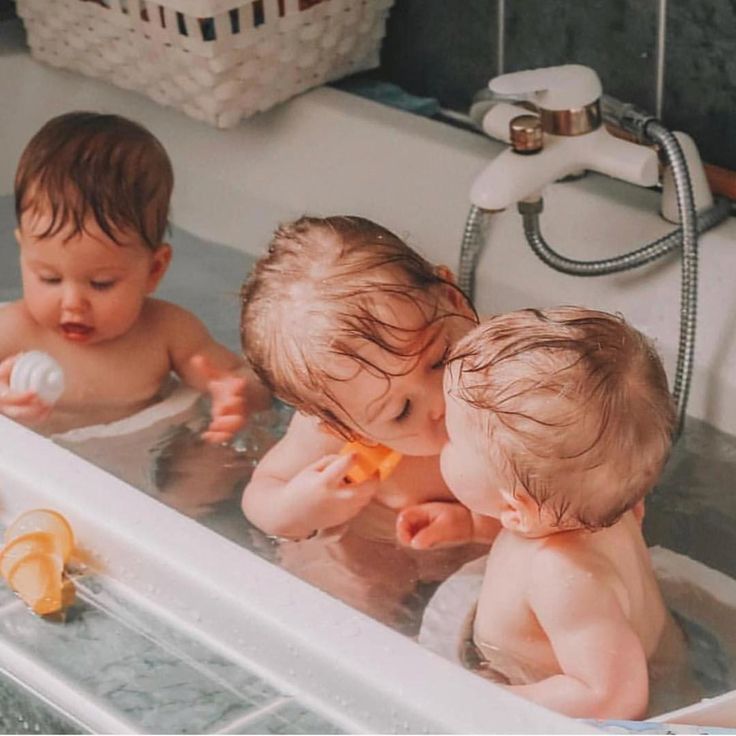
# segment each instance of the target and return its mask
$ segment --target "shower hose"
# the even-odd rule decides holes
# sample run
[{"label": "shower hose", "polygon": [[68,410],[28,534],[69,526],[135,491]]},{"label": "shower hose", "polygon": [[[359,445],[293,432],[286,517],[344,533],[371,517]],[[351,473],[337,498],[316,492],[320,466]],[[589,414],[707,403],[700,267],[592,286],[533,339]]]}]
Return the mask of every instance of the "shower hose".
[{"label": "shower hose", "polygon": [[[680,226],[665,236],[627,253],[611,258],[587,261],[570,259],[560,254],[546,242],[540,230],[539,215],[543,208],[542,199],[519,203],[518,208],[522,216],[525,236],[533,252],[547,265],[565,274],[586,277],[599,276],[630,270],[652,262],[681,247],[681,264],[680,330],[677,362],[673,391],[677,420],[674,436],[679,437],[684,425],[693,369],[697,310],[698,272],[698,235],[723,221],[730,214],[731,204],[729,200],[717,200],[713,207],[702,213],[696,213],[688,169],[684,155],[675,136],[650,115],[630,105],[604,97],[604,116],[635,135],[640,141],[659,145],[673,173]],[[473,205],[470,209],[463,233],[458,278],[459,286],[473,300],[476,266],[485,241],[484,227],[492,214]]]}]

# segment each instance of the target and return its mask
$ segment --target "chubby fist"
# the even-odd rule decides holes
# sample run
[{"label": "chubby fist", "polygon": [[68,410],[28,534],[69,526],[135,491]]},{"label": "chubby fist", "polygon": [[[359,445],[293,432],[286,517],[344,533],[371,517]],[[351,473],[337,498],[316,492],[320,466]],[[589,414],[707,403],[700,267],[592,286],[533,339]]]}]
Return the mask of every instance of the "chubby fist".
[{"label": "chubby fist", "polygon": [[10,387],[10,378],[14,365],[22,353],[18,353],[8,357],[0,362],[0,412],[10,418],[29,425],[40,423],[47,419],[53,409],[53,405],[46,403],[33,391],[15,392]]},{"label": "chubby fist", "polygon": [[301,471],[287,484],[289,494],[293,499],[293,503],[301,507],[304,519],[310,519],[312,528],[318,530],[337,526],[355,517],[372,499],[377,491],[378,480],[370,479],[358,484],[349,483],[346,479],[346,473],[355,459],[353,454],[330,454],[324,456]]},{"label": "chubby fist", "polygon": [[396,531],[399,542],[405,546],[417,549],[426,549],[461,544],[474,541],[474,525],[470,510],[458,502],[428,502],[408,507],[401,511],[396,522]]}]

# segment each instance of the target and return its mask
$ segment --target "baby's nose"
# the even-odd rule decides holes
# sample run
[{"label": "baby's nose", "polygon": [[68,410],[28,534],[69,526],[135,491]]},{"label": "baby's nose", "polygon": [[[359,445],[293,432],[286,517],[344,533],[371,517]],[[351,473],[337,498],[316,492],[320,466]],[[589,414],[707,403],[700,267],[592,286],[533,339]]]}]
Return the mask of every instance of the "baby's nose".
[{"label": "baby's nose", "polygon": [[444,394],[440,391],[433,391],[432,394],[429,405],[429,416],[434,421],[444,420],[445,410]]},{"label": "baby's nose", "polygon": [[80,288],[72,283],[64,286],[62,297],[62,307],[66,310],[75,312],[83,309],[86,305],[86,300]]}]

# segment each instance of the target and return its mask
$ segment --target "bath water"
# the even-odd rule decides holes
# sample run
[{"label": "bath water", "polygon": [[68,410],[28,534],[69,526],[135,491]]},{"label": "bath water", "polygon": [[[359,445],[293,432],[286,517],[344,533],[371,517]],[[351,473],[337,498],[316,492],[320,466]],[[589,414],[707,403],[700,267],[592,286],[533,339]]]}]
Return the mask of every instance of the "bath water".
[{"label": "bath water", "polygon": [[[240,497],[257,461],[284,432],[292,412],[281,404],[256,416],[230,447],[212,447],[201,442],[198,435],[206,420],[206,405],[200,404],[189,420],[164,432],[145,450],[129,457],[131,474],[119,465],[108,469],[124,478],[137,476],[144,467],[154,482],[142,490],[220,534],[299,576],[407,635],[417,635],[424,608],[438,584],[469,560],[479,556],[486,550],[476,546],[421,555],[406,551],[390,541],[393,517],[379,510],[369,516],[364,528],[383,530],[372,539],[361,532],[341,532],[301,542],[287,542],[268,537],[248,523],[240,509]],[[644,524],[645,536],[650,545],[660,545],[690,557],[736,579],[736,438],[690,418],[683,436],[675,448],[661,482],[648,499]],[[238,351],[239,287],[255,259],[231,248],[211,244],[174,227],[170,238],[175,251],[172,266],[156,295],[187,307],[203,319],[217,339]],[[712,653],[709,695],[736,688],[736,642],[720,642],[704,629]],[[16,248],[0,248],[0,301],[18,298],[20,291]],[[0,237],[11,243],[13,222],[11,197],[0,197]],[[733,623],[734,611],[713,606],[716,613]],[[695,587],[686,596],[699,596]],[[106,468],[104,457],[96,462]]]}]

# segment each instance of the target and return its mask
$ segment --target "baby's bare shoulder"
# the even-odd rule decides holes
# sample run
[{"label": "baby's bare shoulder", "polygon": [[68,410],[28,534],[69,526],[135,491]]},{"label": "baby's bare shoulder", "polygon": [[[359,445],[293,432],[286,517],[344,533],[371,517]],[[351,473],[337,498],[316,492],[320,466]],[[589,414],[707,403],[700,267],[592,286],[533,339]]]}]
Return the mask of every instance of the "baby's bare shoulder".
[{"label": "baby's bare shoulder", "polygon": [[[588,532],[557,533],[543,539],[527,541],[532,547],[532,552],[526,561],[525,569],[532,588],[541,592],[555,590],[569,596],[573,592],[600,590],[608,587],[615,571],[608,555],[596,545],[590,543]],[[560,581],[564,581],[564,585],[560,586]]]},{"label": "baby's bare shoulder", "polygon": [[184,335],[190,338],[201,333],[206,333],[206,329],[200,319],[188,310],[174,303],[160,299],[148,298],[141,312],[140,323],[142,328],[155,334],[166,342],[180,338]]},{"label": "baby's bare shoulder", "polygon": [[26,349],[33,343],[38,327],[32,318],[22,300],[12,302],[0,305],[0,359],[12,354]]},{"label": "baby's bare shoulder", "polygon": [[147,298],[141,313],[141,318],[165,325],[170,325],[175,326],[182,323],[193,322],[198,323],[200,321],[192,312],[181,306],[172,302],[155,298]]},{"label": "baby's bare shoulder", "polygon": [[331,454],[339,451],[346,442],[321,429],[319,422],[315,417],[305,415],[299,412],[295,412],[283,439],[290,449],[300,448],[304,453],[317,459],[326,454]]},{"label": "baby's bare shoulder", "polygon": [[290,478],[312,463],[327,455],[339,452],[344,442],[328,434],[320,429],[318,421],[314,418],[295,412],[285,435],[272,447],[259,464],[254,475],[266,474]]}]

